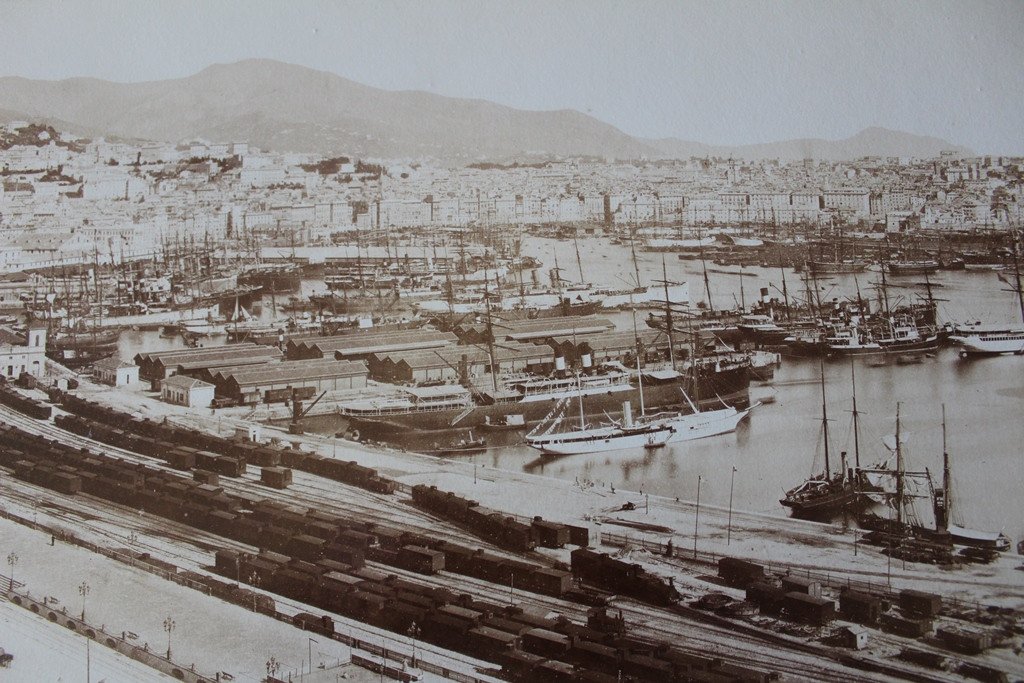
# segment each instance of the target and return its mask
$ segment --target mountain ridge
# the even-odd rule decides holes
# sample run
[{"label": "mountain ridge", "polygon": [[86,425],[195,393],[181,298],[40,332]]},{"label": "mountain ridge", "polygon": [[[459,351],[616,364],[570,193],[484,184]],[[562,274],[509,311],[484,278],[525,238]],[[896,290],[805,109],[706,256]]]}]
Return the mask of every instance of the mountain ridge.
[{"label": "mountain ridge", "polygon": [[674,138],[643,138],[632,136],[605,122],[572,109],[537,111],[518,109],[477,98],[454,98],[419,90],[389,91],[362,84],[332,73],[266,59],[249,59],[231,63],[213,64],[192,75],[174,79],[124,83],[84,77],[45,81],[14,76],[0,77],[0,116],[62,122],[79,134],[116,136],[120,138],[174,142],[191,140],[246,141],[269,150],[391,158],[434,158],[451,162],[492,161],[577,156],[617,158],[687,158],[694,156],[795,159],[808,157],[831,160],[869,156],[933,156],[946,148],[970,155],[971,151],[939,139],[874,126],[842,140],[807,138],[747,145],[714,145]]}]

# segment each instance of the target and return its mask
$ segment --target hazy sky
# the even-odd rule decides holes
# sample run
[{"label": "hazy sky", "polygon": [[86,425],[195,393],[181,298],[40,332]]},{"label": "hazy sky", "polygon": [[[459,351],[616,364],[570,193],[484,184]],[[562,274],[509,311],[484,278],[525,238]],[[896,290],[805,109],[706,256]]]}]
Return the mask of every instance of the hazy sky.
[{"label": "hazy sky", "polygon": [[154,80],[187,76],[211,64],[261,56],[324,70],[373,86],[389,89],[419,89],[452,96],[481,98],[525,109],[579,109],[637,136],[682,138],[717,144],[739,144],[802,137],[842,138],[873,124],[938,137],[988,153],[1024,154],[1024,1],[829,2],[673,2],[668,0],[493,2],[458,0],[423,2],[333,2],[264,0],[193,2],[156,0],[113,2],[0,0],[0,74],[47,79],[88,76],[120,81]]}]

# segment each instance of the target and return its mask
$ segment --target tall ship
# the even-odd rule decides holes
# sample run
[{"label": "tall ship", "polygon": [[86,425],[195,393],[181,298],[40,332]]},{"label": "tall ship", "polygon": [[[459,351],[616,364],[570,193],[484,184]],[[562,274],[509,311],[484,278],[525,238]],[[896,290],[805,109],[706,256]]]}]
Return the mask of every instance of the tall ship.
[{"label": "tall ship", "polygon": [[651,410],[685,406],[685,395],[702,397],[698,405],[713,407],[721,401],[740,407],[749,406],[750,361],[742,353],[701,358],[690,367],[682,369],[645,369],[641,379],[620,363],[609,363],[583,368],[578,377],[563,369],[546,376],[519,374],[498,375],[442,387],[403,387],[385,396],[363,398],[339,404],[339,411],[361,435],[376,438],[399,430],[438,431],[512,422],[527,428],[545,419],[555,404],[564,399],[571,400],[582,394],[584,398],[584,413],[586,417],[614,419],[623,417],[623,402],[639,405],[641,380],[646,404]]},{"label": "tall ship", "polygon": [[288,263],[289,264],[262,264],[255,266],[240,273],[237,279],[238,285],[257,288],[261,288],[265,293],[281,293],[294,292],[300,290],[302,275],[301,269],[297,265]]},{"label": "tall ship", "polygon": [[74,330],[56,332],[48,336],[46,352],[47,357],[70,369],[78,369],[114,355],[117,351],[117,347],[120,333],[116,330],[92,330],[88,331]]},{"label": "tall ship", "polygon": [[855,462],[852,468],[848,467],[845,452],[841,452],[838,470],[833,470],[830,455],[829,431],[823,361],[819,361],[821,366],[822,434],[824,446],[824,471],[809,478],[797,486],[787,491],[779,503],[788,508],[794,517],[819,521],[829,521],[839,515],[861,511],[873,502],[865,495],[868,490],[878,490],[868,483],[865,473],[861,471],[854,371],[851,361],[851,380],[853,387],[853,430],[855,449]]}]

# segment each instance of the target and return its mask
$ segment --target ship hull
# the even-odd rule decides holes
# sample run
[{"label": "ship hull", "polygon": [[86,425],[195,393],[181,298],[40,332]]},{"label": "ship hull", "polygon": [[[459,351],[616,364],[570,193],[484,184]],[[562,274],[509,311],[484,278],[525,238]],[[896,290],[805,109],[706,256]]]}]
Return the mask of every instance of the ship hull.
[{"label": "ship hull", "polygon": [[828,355],[839,356],[888,354],[933,350],[939,347],[939,335],[930,335],[923,338],[906,342],[881,342],[856,346],[846,346],[828,345]]},{"label": "ship hull", "polygon": [[213,305],[132,315],[106,316],[101,319],[88,318],[82,322],[88,329],[114,327],[135,327],[139,329],[157,329],[163,325],[180,323],[186,320],[211,316],[218,314],[219,306],[215,304]]},{"label": "ship hull", "polygon": [[528,445],[549,456],[584,454],[628,449],[657,447],[665,444],[673,434],[671,428],[666,426],[623,431],[615,428],[600,428],[590,431],[553,434],[527,439]]},{"label": "ship hull", "polygon": [[731,408],[718,410],[706,411],[685,416],[671,423],[672,433],[668,440],[669,444],[700,439],[728,433],[735,431],[739,423],[749,415],[750,409],[738,411]]},{"label": "ship hull", "polygon": [[[553,397],[541,400],[502,402],[486,405],[474,405],[471,409],[457,408],[433,412],[414,412],[381,416],[363,416],[347,415],[350,425],[364,436],[377,439],[402,436],[409,431],[445,431],[458,428],[478,428],[486,423],[497,424],[513,414],[522,416],[523,426],[528,427],[545,419],[560,399]],[[748,392],[750,377],[749,366],[743,366],[709,374],[702,378],[696,388],[688,377],[659,384],[644,384],[643,403],[648,412],[685,405],[684,391],[692,398],[701,397],[700,405],[710,408],[721,408],[719,397],[728,404],[743,408],[750,404]],[[640,390],[632,385],[621,389],[586,396],[583,402],[585,414],[589,417],[605,419],[621,417],[623,402],[630,401],[633,406],[641,406]]]},{"label": "ship hull", "polygon": [[988,339],[976,336],[967,336],[961,337],[953,336],[949,338],[960,347],[960,353],[965,356],[990,356],[1008,354],[1024,354],[1024,333],[1015,335],[1005,335],[1006,338],[994,339]]},{"label": "ship hull", "polygon": [[815,521],[828,521],[842,514],[857,512],[870,502],[867,498],[852,490],[842,492],[807,500],[794,500],[784,499],[780,501],[782,505],[790,509],[791,515],[796,518]]}]

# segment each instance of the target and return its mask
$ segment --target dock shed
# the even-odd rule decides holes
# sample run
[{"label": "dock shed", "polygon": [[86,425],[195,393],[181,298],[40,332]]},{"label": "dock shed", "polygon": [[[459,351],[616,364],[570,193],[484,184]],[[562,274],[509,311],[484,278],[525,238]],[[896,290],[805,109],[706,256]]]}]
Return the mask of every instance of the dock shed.
[{"label": "dock shed", "polygon": [[496,333],[494,325],[491,329],[496,339],[489,339],[486,324],[472,322],[456,326],[453,331],[463,344],[485,344],[491,341],[517,341],[529,343],[537,343],[554,336],[590,335],[606,332],[616,327],[609,319],[593,316],[566,316],[516,321],[510,329],[503,328]]},{"label": "dock shed", "polygon": [[[456,382],[463,378],[480,377],[491,373],[491,358],[487,349],[460,345],[428,350],[404,351],[382,354],[373,354],[368,359],[371,376],[381,381],[396,383],[421,383],[429,381]],[[553,367],[553,354],[549,348],[529,344],[508,343],[494,348],[494,362],[502,372],[544,371]]]},{"label": "dock shed", "polygon": [[332,358],[343,360],[365,360],[372,354],[376,354],[423,349],[439,348],[454,344],[458,340],[454,334],[447,332],[414,330],[394,332],[360,332],[328,337],[300,340],[291,340],[286,344],[285,355],[288,360],[302,360]]},{"label": "dock shed", "polygon": [[639,350],[645,361],[659,360],[666,356],[669,343],[667,333],[655,330],[642,330],[636,335],[631,331],[606,331],[581,337],[577,335],[561,335],[546,337],[543,341],[554,350],[555,354],[564,357],[569,362],[574,362],[578,359],[582,359],[586,368],[588,357],[591,363],[613,360],[623,360],[635,358]]},{"label": "dock shed", "polygon": [[196,374],[203,369],[241,365],[258,365],[281,357],[281,352],[277,348],[247,343],[225,346],[191,349],[182,349],[167,351],[137,354],[133,360],[140,367],[139,375],[141,379],[155,383],[184,370],[181,374]]},{"label": "dock shed", "polygon": [[309,389],[303,395],[324,391],[366,388],[367,368],[364,362],[330,361],[293,361],[269,364],[250,370],[241,370],[215,375],[218,396],[243,404],[269,403],[290,399],[292,389]]}]

